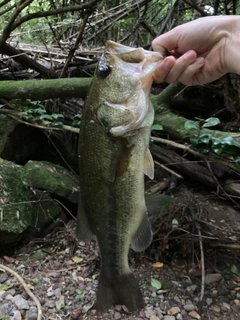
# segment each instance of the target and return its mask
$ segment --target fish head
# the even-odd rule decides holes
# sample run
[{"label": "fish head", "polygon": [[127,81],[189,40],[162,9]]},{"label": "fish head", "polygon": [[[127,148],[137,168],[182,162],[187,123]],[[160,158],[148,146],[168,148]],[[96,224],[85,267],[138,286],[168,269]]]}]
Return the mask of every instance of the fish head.
[{"label": "fish head", "polygon": [[141,48],[134,48],[122,45],[112,41],[107,41],[104,54],[100,58],[95,74],[94,85],[98,91],[98,97],[101,107],[98,111],[98,118],[104,119],[103,123],[113,135],[118,136],[123,135],[129,132],[137,129],[142,126],[145,119],[148,113],[152,109],[149,98],[151,86],[153,81],[153,74],[157,66],[163,59],[163,55],[157,52],[148,51]]}]

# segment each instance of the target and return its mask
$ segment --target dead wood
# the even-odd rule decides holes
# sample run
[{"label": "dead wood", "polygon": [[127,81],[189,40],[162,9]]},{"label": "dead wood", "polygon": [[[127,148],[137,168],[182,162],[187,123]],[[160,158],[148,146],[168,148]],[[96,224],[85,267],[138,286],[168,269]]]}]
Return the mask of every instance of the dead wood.
[{"label": "dead wood", "polygon": [[46,78],[56,78],[57,76],[54,71],[50,69],[43,66],[34,60],[30,58],[27,54],[23,53],[19,50],[6,43],[4,43],[0,49],[0,53],[1,53],[10,57],[13,57],[15,61],[16,61],[22,65],[26,68],[30,68],[36,71]]},{"label": "dead wood", "polygon": [[[199,164],[182,157],[172,150],[166,149],[156,145],[151,145],[150,149],[155,159],[162,163],[167,164],[172,168],[181,173],[182,175],[195,182],[199,182],[208,186],[214,189],[219,193],[226,195],[230,198],[234,196],[236,197],[240,197],[240,182],[233,180],[221,178],[217,178],[213,175],[213,171],[208,169],[204,164],[202,165]],[[229,176],[230,172],[228,167],[221,166],[221,177],[224,177],[224,175]],[[234,171],[231,171],[234,176]]]},{"label": "dead wood", "polygon": [[156,145],[152,145],[150,146],[151,154],[152,152],[154,158],[156,159],[160,162],[166,164],[170,164],[171,168],[173,168],[178,171],[183,175],[189,177],[187,178],[193,179],[196,181],[206,184],[212,187],[216,187],[216,184],[210,173],[202,166],[197,163],[193,162],[191,162],[188,160],[180,156],[175,152],[171,150],[166,149]]}]

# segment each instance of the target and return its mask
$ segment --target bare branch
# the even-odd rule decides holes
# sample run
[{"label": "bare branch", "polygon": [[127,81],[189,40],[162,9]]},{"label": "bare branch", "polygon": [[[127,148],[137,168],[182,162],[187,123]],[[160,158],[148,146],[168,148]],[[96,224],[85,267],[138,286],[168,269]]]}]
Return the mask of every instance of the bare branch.
[{"label": "bare branch", "polygon": [[8,3],[12,2],[10,1],[12,0],[5,0],[0,3],[0,8],[7,4]]},{"label": "bare branch", "polygon": [[132,8],[128,11],[124,11],[121,15],[118,15],[116,19],[114,21],[110,21],[106,26],[99,30],[92,36],[89,39],[88,37],[88,41],[90,41],[96,37],[98,35],[104,32],[109,28],[116,22],[120,20],[124,17],[128,15],[136,9],[136,7],[139,7],[144,5],[146,0],[140,0],[139,2],[135,3],[134,4]]},{"label": "bare branch", "polygon": [[70,51],[64,67],[61,73],[60,78],[63,78],[65,76],[66,72],[67,69],[73,57],[75,52],[79,45],[82,40],[83,36],[83,33],[89,17],[91,13],[90,12],[86,13],[82,23],[82,25],[80,29],[79,34],[73,47]]},{"label": "bare branch", "polygon": [[72,11],[78,11],[86,9],[91,9],[101,0],[93,0],[87,3],[84,3],[80,5],[63,7],[58,8],[58,9],[46,11],[41,11],[34,13],[25,15],[25,16],[20,18],[13,23],[11,30],[12,31],[18,27],[25,22],[33,19],[36,18],[48,17],[49,16],[56,15],[67,12]]},{"label": "bare branch", "polygon": [[9,36],[12,30],[12,26],[14,25],[14,21],[16,20],[18,16],[24,8],[28,6],[34,0],[24,0],[22,4],[20,0],[20,2],[16,4],[16,8],[13,13],[4,29],[2,33],[2,35],[0,39],[0,49],[2,46]]},{"label": "bare branch", "polygon": [[205,12],[202,8],[198,6],[196,2],[193,0],[183,0],[183,1],[199,12],[202,16],[208,16],[209,14]]},{"label": "bare branch", "polygon": [[1,16],[13,9],[15,7],[15,3],[14,5],[10,6],[2,11],[0,12],[0,16]]}]

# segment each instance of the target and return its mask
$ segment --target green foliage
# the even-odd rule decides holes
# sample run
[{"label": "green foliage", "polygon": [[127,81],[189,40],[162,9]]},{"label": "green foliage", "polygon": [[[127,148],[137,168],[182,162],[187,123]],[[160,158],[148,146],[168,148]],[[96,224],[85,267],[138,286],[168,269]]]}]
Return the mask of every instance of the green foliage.
[{"label": "green foliage", "polygon": [[171,225],[172,223],[172,227],[173,229],[178,227],[179,224],[177,219],[173,219]]},{"label": "green foliage", "polygon": [[184,124],[184,128],[188,130],[193,129],[199,129],[199,124],[196,122],[191,120],[187,120]]},{"label": "green foliage", "polygon": [[79,114],[76,114],[73,119],[72,123],[72,127],[73,126],[79,127],[81,120],[81,116],[83,115]]},{"label": "green foliage", "polygon": [[238,168],[240,168],[240,157],[236,157],[235,160],[235,162]]},{"label": "green foliage", "polygon": [[9,289],[12,287],[7,284],[0,284],[0,291],[4,291]]},{"label": "green foliage", "polygon": [[69,308],[70,307],[66,306],[63,302],[60,306],[60,309],[67,311]]},{"label": "green foliage", "polygon": [[84,296],[85,296],[87,292],[86,291],[82,291],[78,289],[75,291],[77,291],[77,295],[75,297],[76,300],[81,300],[79,299],[84,298]]},{"label": "green foliage", "polygon": [[190,137],[190,141],[191,145],[198,148],[198,151],[204,154],[207,154],[211,152],[218,155],[226,154],[235,157],[236,166],[240,167],[240,143],[236,140],[230,136],[224,136],[217,138],[211,133],[205,134],[200,134],[201,129],[200,124],[202,124],[202,127],[205,128],[212,127],[220,124],[220,119],[212,117],[205,120],[201,119],[196,119],[200,121],[198,122],[187,120],[184,124],[184,128],[189,130],[192,129],[199,129],[199,134],[194,134]]},{"label": "green foliage", "polygon": [[151,129],[151,130],[162,131],[163,129],[162,125],[158,124],[154,124]]},{"label": "green foliage", "polygon": [[39,279],[37,278],[35,278],[32,280],[34,284],[38,284],[39,283]]},{"label": "green foliage", "polygon": [[237,269],[236,265],[232,265],[231,270],[232,273],[237,274],[238,272],[238,267]]},{"label": "green foliage", "polygon": [[[88,45],[88,38],[92,38],[90,45],[97,46],[102,45],[108,38],[120,42],[125,39],[124,43],[139,46],[144,46],[151,43],[154,36],[167,31],[172,28],[178,25],[200,17],[199,11],[195,9],[194,4],[190,5],[183,2],[175,2],[164,0],[150,0],[147,6],[144,2],[137,3],[133,0],[111,1],[102,0],[97,3],[97,9],[90,17],[83,37]],[[73,42],[77,34],[82,23],[83,11],[79,10],[73,10],[43,17],[37,17],[36,14],[65,8],[80,5],[88,1],[58,0],[60,1],[33,0],[30,4],[21,11],[15,21],[19,20],[19,18],[26,18],[29,14],[36,16],[31,19],[27,20],[11,32],[11,41],[28,43],[41,44],[45,46],[59,45],[60,41],[65,42]],[[214,14],[214,7],[218,10],[218,15],[235,14],[239,14],[240,10],[237,6],[236,2],[229,2],[227,7],[223,0],[220,0],[217,4],[215,0],[210,5],[203,2],[197,4],[206,13]],[[5,2],[7,3],[0,8],[0,17],[1,29],[3,30],[11,19],[13,13],[18,6],[22,5],[22,1],[18,0],[14,1],[13,0]],[[170,11],[174,12],[169,16]],[[168,23],[165,23],[167,17]]]},{"label": "green foliage", "polygon": [[130,17],[126,19],[122,19],[118,21],[114,24],[113,25],[113,29],[116,29],[121,28],[122,30],[122,31],[127,29],[128,27],[129,29],[132,28],[133,20],[134,20],[133,17]]},{"label": "green foliage", "polygon": [[55,114],[57,113],[52,114],[48,114],[44,107],[41,103],[42,102],[38,101],[27,100],[26,102],[27,106],[24,107],[24,111],[21,112],[21,116],[24,120],[28,120],[43,121],[45,120],[51,122],[50,126],[61,126],[64,124],[60,121],[57,120],[61,119],[64,119],[64,116],[61,114]]},{"label": "green foliage", "polygon": [[151,279],[151,286],[157,289],[158,290],[160,290],[162,286],[161,282],[159,280],[152,278]]},{"label": "green foliage", "polygon": [[220,124],[220,120],[218,118],[212,117],[205,120],[197,118],[198,122],[190,120],[187,120],[184,124],[184,128],[188,130],[193,129],[199,129],[201,124],[203,128],[211,127],[215,126],[219,124]]},{"label": "green foliage", "polygon": [[215,137],[211,134],[199,134],[201,135],[194,134],[190,139],[190,141],[193,146],[197,146],[199,150],[200,149],[202,148],[206,151],[204,153],[212,152],[218,155],[220,155],[224,153],[226,154],[235,156],[240,155],[240,143],[234,139],[230,136],[226,136],[217,138]]},{"label": "green foliage", "polygon": [[210,127],[215,126],[219,124],[220,124],[220,120],[218,118],[212,117],[204,121],[205,123],[201,126],[204,127]]}]

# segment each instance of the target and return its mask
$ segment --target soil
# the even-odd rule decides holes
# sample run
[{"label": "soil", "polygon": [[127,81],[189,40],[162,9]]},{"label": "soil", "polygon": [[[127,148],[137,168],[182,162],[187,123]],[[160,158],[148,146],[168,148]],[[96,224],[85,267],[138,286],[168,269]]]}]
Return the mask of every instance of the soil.
[{"label": "soil", "polygon": [[[204,238],[196,238],[196,234],[189,236],[190,232],[185,223],[185,232],[180,232],[181,228],[170,237],[170,231],[166,238],[166,231],[161,225],[161,231],[165,234],[164,241],[160,241],[159,229],[156,220],[152,221],[154,230],[158,230],[155,234],[153,242],[149,249],[140,254],[131,251],[129,255],[130,265],[133,272],[139,280],[145,303],[145,308],[136,314],[130,314],[124,306],[116,306],[103,314],[97,314],[94,308],[100,265],[98,250],[96,241],[86,244],[82,242],[78,243],[74,235],[75,227],[75,221],[70,221],[64,228],[58,229],[43,239],[37,239],[23,246],[14,254],[10,257],[6,255],[0,259],[0,263],[9,267],[18,273],[40,302],[42,310],[43,318],[48,320],[55,319],[93,319],[180,320],[200,319],[205,320],[238,320],[240,316],[240,247],[236,244],[240,233],[231,234],[231,223],[226,222],[226,207],[219,201],[203,198],[212,218],[208,220],[209,224],[217,217],[218,224],[214,224],[216,230],[221,229],[226,237],[233,241],[229,243],[217,240],[212,229],[206,242]],[[31,320],[37,319],[37,311],[36,304],[26,292],[22,284],[11,274],[0,269],[0,319]],[[239,217],[238,212],[231,209],[231,221],[240,232],[238,221]],[[202,235],[207,233],[198,220]],[[194,196],[195,202],[200,201],[199,196]],[[16,301],[21,298],[22,305]],[[176,218],[176,207],[174,215]]]}]

